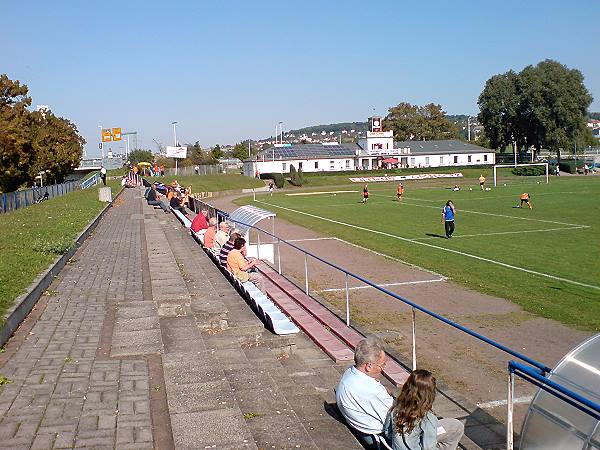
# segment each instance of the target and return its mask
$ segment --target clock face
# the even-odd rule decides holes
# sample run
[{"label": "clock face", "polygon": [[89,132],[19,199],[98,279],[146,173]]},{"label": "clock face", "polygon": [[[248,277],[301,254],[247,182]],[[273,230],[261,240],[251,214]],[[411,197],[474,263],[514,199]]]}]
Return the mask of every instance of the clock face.
[{"label": "clock face", "polygon": [[380,121],[378,120],[374,120],[373,124],[375,127],[379,127],[380,123]]}]

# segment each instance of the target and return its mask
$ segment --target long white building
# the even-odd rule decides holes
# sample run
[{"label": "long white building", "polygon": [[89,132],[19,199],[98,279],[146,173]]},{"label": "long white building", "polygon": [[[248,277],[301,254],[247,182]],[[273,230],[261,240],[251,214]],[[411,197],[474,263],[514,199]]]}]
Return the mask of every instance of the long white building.
[{"label": "long white building", "polygon": [[296,170],[300,169],[304,172],[368,170],[381,168],[404,167],[409,168],[444,167],[495,164],[495,154],[493,150],[457,140],[415,141],[407,141],[393,142],[393,131],[383,131],[381,125],[382,119],[374,116],[370,121],[370,130],[365,138],[359,140],[358,144],[338,144],[334,143],[312,144],[278,144],[262,151],[253,158],[244,161],[244,175],[251,176],[264,173],[289,173],[292,164]]}]

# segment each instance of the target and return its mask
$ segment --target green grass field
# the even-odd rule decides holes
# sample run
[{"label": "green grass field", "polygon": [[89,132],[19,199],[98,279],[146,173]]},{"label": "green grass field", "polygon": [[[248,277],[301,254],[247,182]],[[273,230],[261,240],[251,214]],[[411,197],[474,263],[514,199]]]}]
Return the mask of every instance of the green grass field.
[{"label": "green grass field", "polygon": [[[0,289],[0,317],[2,317],[18,296],[22,294],[38,275],[44,270],[61,254],[67,251],[81,232],[107,204],[98,200],[98,186],[81,191],[75,191],[65,195],[0,216]],[[112,189],[114,197],[121,188],[119,182],[113,181],[108,183]]]},{"label": "green grass field", "polygon": [[193,192],[212,192],[241,189],[257,187],[264,187],[266,182],[238,174],[214,174],[216,175],[182,176],[146,177],[149,182],[161,182],[166,184],[171,183],[175,178],[181,186],[192,186]]},{"label": "green grass field", "polygon": [[[518,177],[519,183],[513,184],[506,177],[507,185],[481,192],[472,180],[462,180],[463,190],[454,193],[448,188],[455,181],[403,183],[407,189],[403,203],[397,203],[395,196],[396,183],[373,183],[369,185],[371,196],[367,205],[361,205],[361,184],[346,184],[339,189],[351,189],[357,192],[303,196],[290,196],[283,192],[272,196],[257,196],[257,206],[274,211],[278,216],[326,235],[335,236],[440,273],[472,289],[511,300],[530,312],[590,331],[600,331],[600,237],[598,230],[600,219],[600,176],[552,178],[547,186],[540,177]],[[452,199],[457,207],[456,230],[453,239],[445,240],[440,210],[448,199]],[[534,209],[516,209],[519,194],[526,191],[531,194]],[[243,198],[239,203],[250,203],[253,199]]]}]

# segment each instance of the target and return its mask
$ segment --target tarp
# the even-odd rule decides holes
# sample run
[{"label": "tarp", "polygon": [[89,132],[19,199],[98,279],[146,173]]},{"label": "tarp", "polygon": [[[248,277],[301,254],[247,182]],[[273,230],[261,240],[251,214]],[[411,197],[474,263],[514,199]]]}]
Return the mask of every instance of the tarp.
[{"label": "tarp", "polygon": [[388,159],[383,159],[382,162],[385,163],[397,164],[399,161],[398,159],[394,158],[386,158]]}]

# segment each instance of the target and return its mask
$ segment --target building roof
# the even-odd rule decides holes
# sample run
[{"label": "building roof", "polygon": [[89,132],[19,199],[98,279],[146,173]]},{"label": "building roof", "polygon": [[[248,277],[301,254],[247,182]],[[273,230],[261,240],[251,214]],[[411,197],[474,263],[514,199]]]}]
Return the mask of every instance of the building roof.
[{"label": "building roof", "polygon": [[284,160],[305,159],[328,158],[337,158],[354,157],[359,147],[355,144],[346,144],[324,145],[320,143],[312,144],[301,144],[285,146],[270,147],[262,151],[257,154],[257,159],[262,161],[263,155],[265,160]]},{"label": "building roof", "polygon": [[428,154],[469,153],[485,153],[494,152],[492,150],[472,144],[457,140],[432,140],[430,141],[402,141],[394,142],[394,149],[410,148],[410,154]]}]

